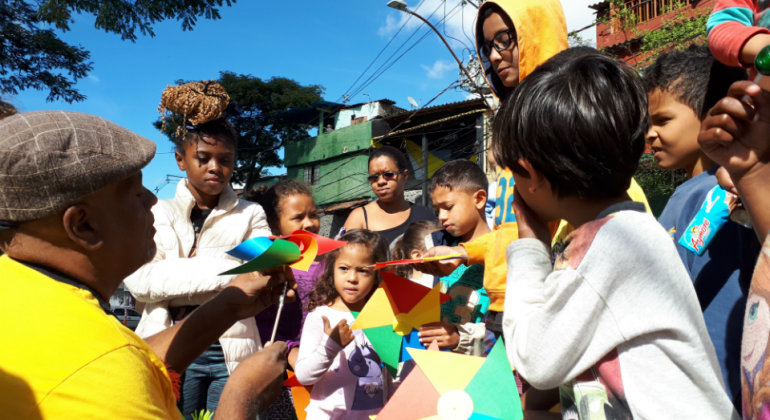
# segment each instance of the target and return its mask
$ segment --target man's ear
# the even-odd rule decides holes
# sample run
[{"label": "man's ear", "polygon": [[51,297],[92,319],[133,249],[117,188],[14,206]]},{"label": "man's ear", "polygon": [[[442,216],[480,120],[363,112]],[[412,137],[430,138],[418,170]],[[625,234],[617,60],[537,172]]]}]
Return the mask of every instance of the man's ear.
[{"label": "man's ear", "polygon": [[527,173],[528,177],[531,181],[529,188],[529,193],[534,193],[538,189],[542,189],[545,185],[546,179],[542,173],[537,170],[526,160],[519,158],[518,163]]},{"label": "man's ear", "polygon": [[475,207],[479,210],[484,210],[486,206],[487,198],[487,192],[483,190],[479,190],[473,195],[474,203]]},{"label": "man's ear", "polygon": [[62,217],[62,221],[64,229],[69,238],[79,246],[88,251],[96,251],[104,245],[102,234],[99,230],[99,224],[94,220],[93,208],[86,204],[76,204],[66,209]]},{"label": "man's ear", "polygon": [[175,159],[180,170],[182,171],[186,171],[186,167],[183,153],[179,152],[180,151],[175,151]]}]

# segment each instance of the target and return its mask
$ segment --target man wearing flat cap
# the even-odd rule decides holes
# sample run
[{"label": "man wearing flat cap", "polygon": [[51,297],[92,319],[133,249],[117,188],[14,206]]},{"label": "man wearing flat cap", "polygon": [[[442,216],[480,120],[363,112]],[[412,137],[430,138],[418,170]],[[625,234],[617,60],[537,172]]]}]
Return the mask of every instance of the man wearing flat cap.
[{"label": "man wearing flat cap", "polygon": [[[124,279],[154,257],[155,251],[152,207],[158,199],[142,185],[141,169],[155,156],[155,143],[100,117],[73,112],[45,111],[13,115],[0,121],[0,248],[5,254],[0,259],[0,417],[14,419],[74,418],[179,419],[172,378],[179,374],[237,320],[250,317],[277,301],[287,278],[280,269],[270,274],[241,275],[218,295],[175,326],[143,341],[112,316],[107,301]],[[244,361],[227,382],[216,418],[256,418],[256,411],[270,404],[279,390],[285,366],[285,343],[276,343]]]}]

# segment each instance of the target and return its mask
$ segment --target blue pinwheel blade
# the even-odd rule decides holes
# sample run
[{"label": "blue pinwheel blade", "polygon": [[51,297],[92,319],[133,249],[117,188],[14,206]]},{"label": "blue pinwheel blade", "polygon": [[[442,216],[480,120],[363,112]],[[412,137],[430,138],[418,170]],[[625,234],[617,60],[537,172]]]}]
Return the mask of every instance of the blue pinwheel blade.
[{"label": "blue pinwheel blade", "polygon": [[243,242],[231,250],[227,252],[227,254],[236,258],[246,261],[256,258],[264,253],[273,243],[273,241],[267,237],[256,237]]}]

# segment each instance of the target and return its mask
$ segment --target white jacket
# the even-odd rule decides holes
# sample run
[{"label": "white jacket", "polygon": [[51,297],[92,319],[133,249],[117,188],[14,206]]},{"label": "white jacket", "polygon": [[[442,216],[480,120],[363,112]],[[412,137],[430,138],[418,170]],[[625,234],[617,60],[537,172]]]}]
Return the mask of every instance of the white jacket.
[{"label": "white jacket", "polygon": [[[234,275],[222,276],[218,275],[243,263],[225,253],[247,239],[271,234],[262,208],[257,204],[240,200],[229,186],[220,194],[219,203],[205,221],[199,235],[196,254],[193,258],[187,258],[194,243],[195,236],[190,216],[195,201],[187,186],[187,180],[183,179],[178,184],[174,199],[161,200],[152,209],[155,219],[157,253],[152,261],[141,268],[126,279],[125,283],[137,300],[147,303],[136,332],[143,339],[172,326],[169,308],[190,305],[199,305],[209,300],[234,279]],[[262,345],[254,317],[236,322],[220,339],[228,369],[231,373],[240,361],[261,349]]]}]

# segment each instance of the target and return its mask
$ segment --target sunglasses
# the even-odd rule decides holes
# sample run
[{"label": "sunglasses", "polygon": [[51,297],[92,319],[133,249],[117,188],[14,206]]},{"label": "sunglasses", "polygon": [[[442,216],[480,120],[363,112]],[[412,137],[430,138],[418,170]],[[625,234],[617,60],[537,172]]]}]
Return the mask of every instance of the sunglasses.
[{"label": "sunglasses", "polygon": [[498,52],[502,52],[508,49],[512,44],[514,40],[511,34],[512,30],[508,28],[508,30],[503,31],[496,34],[492,41],[485,43],[481,46],[481,53],[486,57],[490,57],[493,48]]},{"label": "sunglasses", "polygon": [[380,174],[377,174],[369,175],[367,179],[371,183],[377,182],[379,179],[381,177],[388,181],[394,180],[397,176],[398,175],[402,173],[403,171],[387,171]]}]

